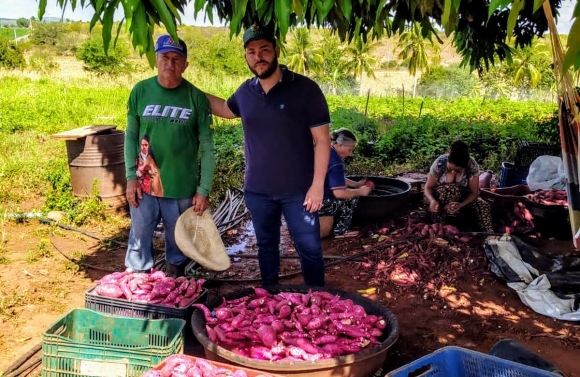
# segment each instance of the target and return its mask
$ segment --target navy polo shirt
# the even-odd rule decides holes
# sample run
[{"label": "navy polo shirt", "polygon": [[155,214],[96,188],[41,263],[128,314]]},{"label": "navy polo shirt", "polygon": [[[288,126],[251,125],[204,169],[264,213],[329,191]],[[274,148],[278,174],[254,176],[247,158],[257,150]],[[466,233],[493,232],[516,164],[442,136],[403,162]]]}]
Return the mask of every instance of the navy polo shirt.
[{"label": "navy polo shirt", "polygon": [[337,152],[332,147],[330,151],[330,156],[328,170],[325,180],[324,199],[335,198],[331,190],[340,189],[347,189],[344,166],[342,161]]},{"label": "navy polo shirt", "polygon": [[312,183],[314,168],[314,145],[310,128],[330,124],[330,117],[327,102],[319,86],[312,80],[289,70],[285,66],[281,66],[283,72],[282,79],[265,95],[257,77],[246,80],[227,101],[227,106],[236,116],[241,117],[245,139],[245,154],[246,164],[244,190],[261,194],[274,195],[305,195]]}]

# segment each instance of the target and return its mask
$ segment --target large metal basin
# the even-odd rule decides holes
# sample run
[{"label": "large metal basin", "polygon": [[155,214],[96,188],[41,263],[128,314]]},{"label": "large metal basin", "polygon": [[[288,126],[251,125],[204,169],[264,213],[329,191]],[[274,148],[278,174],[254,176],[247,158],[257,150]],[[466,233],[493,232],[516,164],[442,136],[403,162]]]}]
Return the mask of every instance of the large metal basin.
[{"label": "large metal basin", "polygon": [[[407,204],[410,198],[411,185],[409,183],[399,179],[382,176],[369,176],[367,178],[375,183],[375,188],[369,196],[359,198],[358,202],[353,215],[353,223],[359,224],[383,222],[389,220],[399,209]],[[352,180],[357,181],[366,177],[362,175],[353,175],[346,177]]]},{"label": "large metal basin", "polygon": [[[334,289],[289,285],[280,285],[265,288],[271,293],[288,292],[307,293],[309,289],[316,291],[324,290],[345,299],[349,298],[356,304],[361,305],[370,314],[381,316],[387,321],[388,325],[382,337],[378,339],[381,343],[374,347],[366,349],[358,353],[314,362],[275,362],[256,360],[238,355],[210,341],[205,330],[205,320],[202,312],[198,309],[194,310],[191,321],[192,330],[194,335],[203,346],[206,358],[210,360],[238,365],[284,376],[301,377],[325,377],[338,376],[365,377],[373,374],[384,364],[388,349],[396,342],[399,332],[398,322],[392,312],[383,306],[358,294],[346,292]],[[206,306],[211,310],[221,304],[224,298],[228,300],[239,298],[253,293],[253,289],[249,288],[227,294],[222,297],[217,297],[207,302]]]}]

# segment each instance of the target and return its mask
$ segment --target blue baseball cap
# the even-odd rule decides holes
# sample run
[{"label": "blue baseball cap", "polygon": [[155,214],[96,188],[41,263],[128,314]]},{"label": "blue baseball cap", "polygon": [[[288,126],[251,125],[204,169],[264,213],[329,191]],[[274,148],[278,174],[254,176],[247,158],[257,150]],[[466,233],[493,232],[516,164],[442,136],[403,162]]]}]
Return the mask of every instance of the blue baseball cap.
[{"label": "blue baseball cap", "polygon": [[155,45],[155,53],[161,53],[174,52],[179,54],[187,58],[187,46],[183,40],[179,39],[179,43],[177,43],[168,35],[163,35],[159,37]]}]

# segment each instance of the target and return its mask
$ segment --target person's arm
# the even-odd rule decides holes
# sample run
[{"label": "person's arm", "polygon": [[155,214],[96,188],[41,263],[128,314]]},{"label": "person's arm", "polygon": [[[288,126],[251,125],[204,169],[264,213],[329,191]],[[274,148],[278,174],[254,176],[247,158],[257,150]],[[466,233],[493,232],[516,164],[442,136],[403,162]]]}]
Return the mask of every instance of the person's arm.
[{"label": "person's arm", "polygon": [[477,175],[475,175],[470,178],[468,182],[470,192],[466,199],[461,202],[458,208],[462,208],[466,206],[475,200],[479,195],[479,180]]},{"label": "person's arm", "polygon": [[368,179],[364,178],[359,181],[354,181],[347,178],[345,178],[346,183],[347,187],[352,188],[359,188],[363,186],[367,180]]},{"label": "person's arm", "polygon": [[430,172],[428,175],[427,181],[425,185],[424,194],[426,198],[429,202],[430,203],[436,200],[434,196],[434,192],[433,190],[437,183],[437,178],[435,178]]},{"label": "person's arm", "polygon": [[139,118],[134,97],[136,92],[132,91],[130,95],[128,104],[127,123],[124,140],[124,155],[127,184],[126,185],[126,197],[130,205],[138,207],[137,199],[143,199],[142,192],[138,179],[137,181],[137,170],[136,163],[139,145],[139,131],[140,127]]},{"label": "person's arm", "polygon": [[237,117],[230,109],[226,101],[220,97],[214,96],[208,93],[205,93],[210,105],[212,113],[217,116],[228,119],[232,119]]},{"label": "person's arm", "polygon": [[438,182],[438,178],[430,172],[425,186],[424,195],[427,200],[428,200],[429,204],[429,211],[434,212],[439,212],[440,206],[438,201],[434,195],[434,188]]},{"label": "person's arm", "polygon": [[126,180],[132,180],[137,179],[136,166],[136,162],[138,151],[139,139],[139,120],[138,116],[134,115],[128,114],[127,119],[127,125],[125,133],[124,150],[124,155],[126,175]]},{"label": "person's arm", "polygon": [[330,148],[329,125],[327,124],[310,128],[315,145],[314,158],[314,173],[312,183],[307,193],[303,204],[306,208],[306,210],[312,213],[317,211],[321,208],[324,197],[324,186],[326,174],[328,168],[330,153]]},{"label": "person's arm", "polygon": [[209,107],[209,103],[204,103],[200,108],[198,116],[198,136],[201,153],[200,170],[200,180],[196,192],[206,197],[208,197],[211,191],[215,165],[215,151],[213,122]]},{"label": "person's arm", "polygon": [[368,196],[372,189],[367,186],[362,186],[358,188],[351,188],[339,189],[331,190],[335,198],[347,200],[362,196]]}]

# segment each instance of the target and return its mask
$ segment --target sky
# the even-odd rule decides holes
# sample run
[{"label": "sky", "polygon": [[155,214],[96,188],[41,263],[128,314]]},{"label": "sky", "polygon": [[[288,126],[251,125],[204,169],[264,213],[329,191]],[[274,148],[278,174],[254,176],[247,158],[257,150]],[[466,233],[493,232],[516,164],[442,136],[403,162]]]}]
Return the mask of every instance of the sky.
[{"label": "sky", "polygon": [[[16,19],[21,17],[28,18],[33,16],[37,17],[38,4],[37,0],[0,0],[0,18],[5,18]],[[571,19],[576,0],[562,0],[563,4],[558,21],[557,27],[560,34],[568,34],[572,23]],[[74,13],[68,6],[64,14],[64,19],[89,21],[94,13],[90,7],[81,10],[78,6]],[[197,21],[193,16],[193,7],[194,1],[190,1],[185,10],[182,20],[185,25],[210,26],[209,20],[205,22],[202,15]],[[61,17],[62,11],[58,5],[56,0],[48,0],[45,17]],[[119,21],[122,17],[122,10],[116,12],[115,19]],[[216,22],[215,26],[220,26]]]}]

